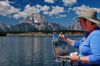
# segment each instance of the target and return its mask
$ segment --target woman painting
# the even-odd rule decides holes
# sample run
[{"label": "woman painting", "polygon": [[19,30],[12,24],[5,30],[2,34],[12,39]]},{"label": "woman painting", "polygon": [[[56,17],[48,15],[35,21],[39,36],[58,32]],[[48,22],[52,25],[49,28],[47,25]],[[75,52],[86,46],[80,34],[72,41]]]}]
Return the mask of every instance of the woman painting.
[{"label": "woman painting", "polygon": [[[100,66],[100,29],[99,28],[100,20],[99,20],[96,18],[97,14],[95,10],[89,10],[87,9],[83,11],[84,13],[85,14],[81,14],[83,15],[78,17],[81,27],[86,31],[84,38],[82,40],[78,41],[63,37],[61,37],[63,40],[64,41],[71,45],[72,46],[79,49],[79,54],[78,55],[74,53],[72,53],[70,57],[72,59],[70,60],[74,62],[78,61],[78,65],[81,66]],[[88,13],[87,16],[85,13]]]}]

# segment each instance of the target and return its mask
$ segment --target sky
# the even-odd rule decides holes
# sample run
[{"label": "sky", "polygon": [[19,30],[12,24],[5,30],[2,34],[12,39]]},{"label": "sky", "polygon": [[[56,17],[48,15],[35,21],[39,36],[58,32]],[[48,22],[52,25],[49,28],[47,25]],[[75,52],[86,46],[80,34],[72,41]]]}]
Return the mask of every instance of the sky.
[{"label": "sky", "polygon": [[9,25],[14,25],[20,22],[23,18],[27,18],[29,16],[33,13],[38,13],[46,17],[49,23],[50,22],[56,22],[62,24],[63,26],[67,26],[71,24],[71,23],[75,21],[73,19],[79,15],[79,12],[77,12],[81,9],[95,9],[98,13],[97,17],[100,19],[100,0],[0,0],[0,22],[2,22]]}]

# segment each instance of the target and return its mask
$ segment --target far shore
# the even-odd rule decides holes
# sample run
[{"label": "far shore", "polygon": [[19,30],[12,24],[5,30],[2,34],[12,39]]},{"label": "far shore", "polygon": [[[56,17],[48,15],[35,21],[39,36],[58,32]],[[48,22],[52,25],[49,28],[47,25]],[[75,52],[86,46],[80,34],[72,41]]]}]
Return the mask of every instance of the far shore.
[{"label": "far shore", "polygon": [[[40,37],[45,36],[49,36],[50,37],[54,34],[43,34],[45,33],[41,34],[37,33],[35,34],[8,34],[5,36],[21,36],[22,37],[27,36],[31,37],[32,36],[38,36]],[[65,34],[68,36],[78,36],[76,37],[80,36],[83,36],[83,34]]]},{"label": "far shore", "polygon": [[[28,36],[51,36],[56,33],[59,34],[61,32],[15,32],[3,33],[4,32],[0,33],[0,36],[9,36],[7,37],[12,36],[23,36],[21,37]],[[84,32],[82,31],[68,31],[64,33],[68,36],[83,36]]]}]

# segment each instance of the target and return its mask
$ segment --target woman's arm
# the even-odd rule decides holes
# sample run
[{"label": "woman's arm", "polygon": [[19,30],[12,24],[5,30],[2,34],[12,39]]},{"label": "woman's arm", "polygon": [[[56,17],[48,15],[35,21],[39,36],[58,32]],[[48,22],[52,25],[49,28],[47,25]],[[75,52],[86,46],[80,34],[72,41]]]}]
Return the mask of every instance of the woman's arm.
[{"label": "woman's arm", "polygon": [[90,62],[93,63],[100,63],[100,35],[93,35],[91,38],[90,42],[90,46],[92,54],[88,56]]},{"label": "woman's arm", "polygon": [[92,54],[84,57],[80,57],[80,59],[82,62],[89,63],[100,63],[100,35],[93,35],[91,38],[90,42],[90,46]]},{"label": "woman's arm", "polygon": [[72,46],[74,46],[75,42],[76,41],[68,38],[62,38],[65,42]]},{"label": "woman's arm", "polygon": [[79,48],[80,42],[81,41],[76,41],[69,38],[62,37],[60,38],[68,44],[76,48]]}]

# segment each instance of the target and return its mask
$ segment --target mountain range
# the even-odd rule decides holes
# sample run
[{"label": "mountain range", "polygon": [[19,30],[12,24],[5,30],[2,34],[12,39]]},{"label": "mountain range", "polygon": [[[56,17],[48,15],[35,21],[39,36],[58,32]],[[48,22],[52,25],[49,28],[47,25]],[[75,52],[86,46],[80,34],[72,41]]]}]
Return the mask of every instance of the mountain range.
[{"label": "mountain range", "polygon": [[73,23],[67,27],[65,27],[58,23],[50,22],[47,21],[46,17],[41,15],[41,14],[34,13],[30,16],[29,16],[21,21],[19,21],[21,22],[13,26],[7,25],[1,22],[0,25],[0,32],[9,32],[7,31],[12,32],[29,32],[42,31],[53,31],[66,30],[81,30],[79,23],[80,22]]},{"label": "mountain range", "polygon": [[66,28],[58,23],[51,23],[47,21],[46,17],[36,13],[34,13],[30,16],[29,16],[25,19],[19,23],[13,26],[11,26],[7,27],[9,26],[2,23],[0,23],[0,32],[9,32],[7,31],[14,32],[29,32],[42,31],[52,31],[65,30]]},{"label": "mountain range", "polygon": [[10,31],[10,26],[5,24],[1,22],[0,23],[0,32],[6,32]]},{"label": "mountain range", "polygon": [[72,22],[68,27],[67,25],[67,30],[75,30],[84,31],[81,27],[80,23],[79,22],[79,21],[74,20],[76,21]]}]

